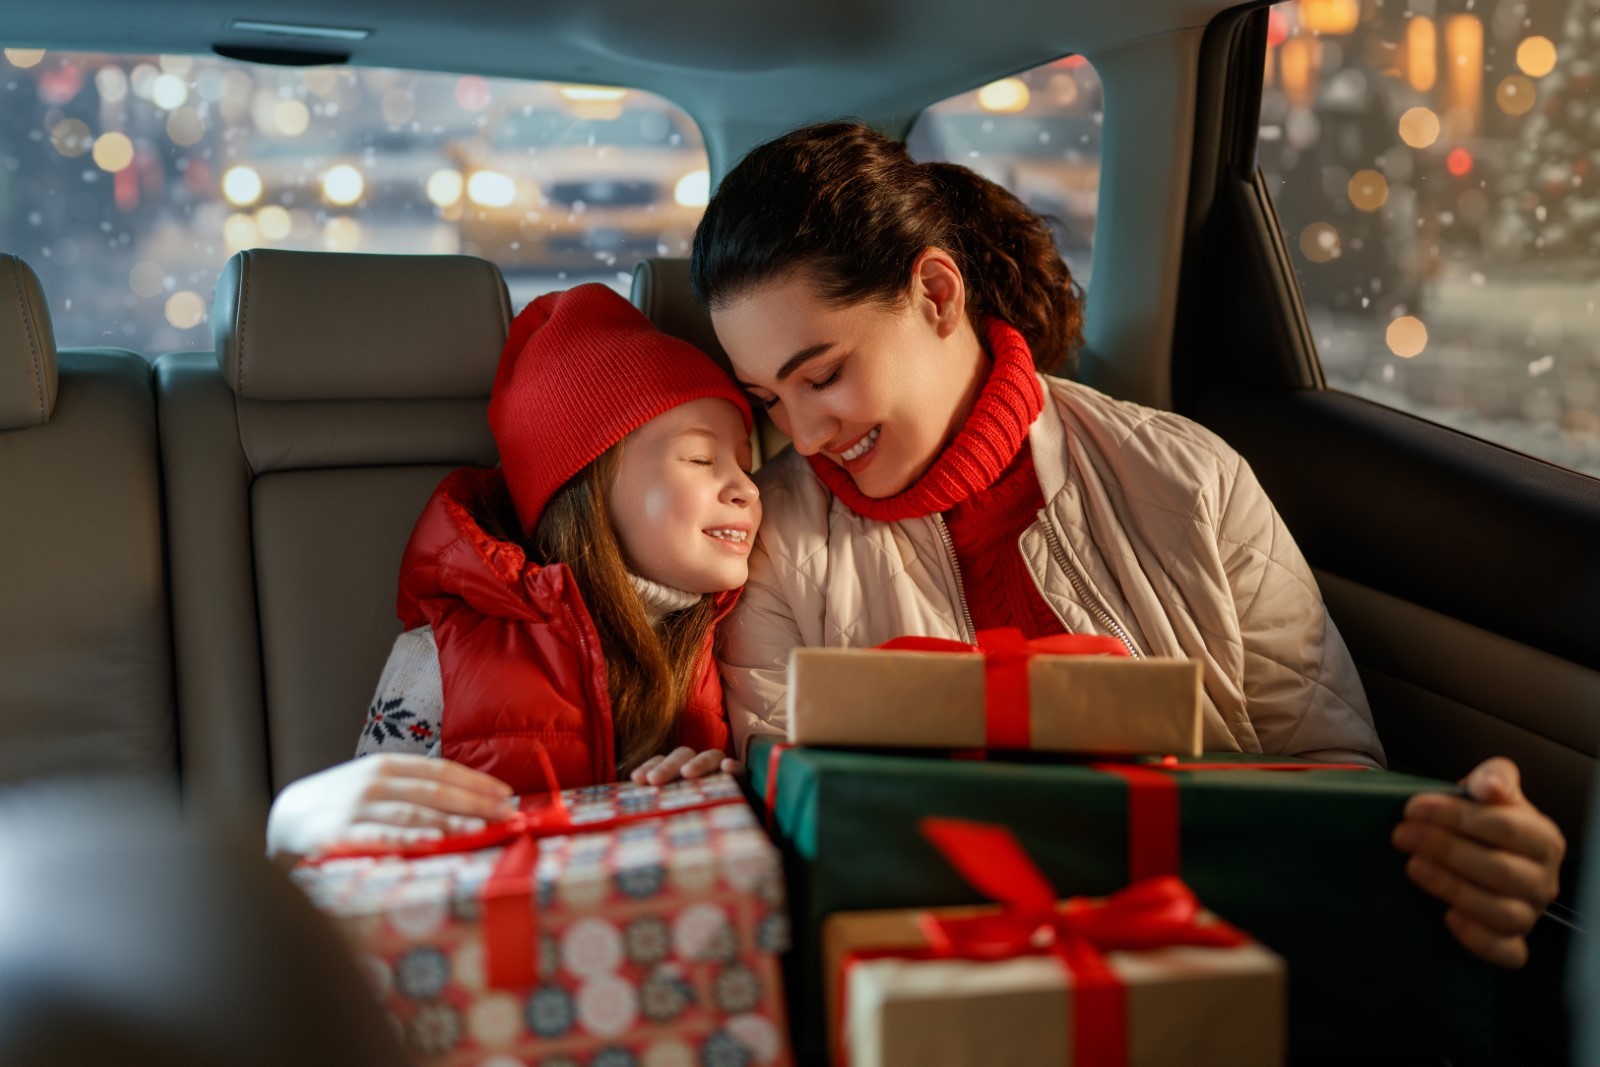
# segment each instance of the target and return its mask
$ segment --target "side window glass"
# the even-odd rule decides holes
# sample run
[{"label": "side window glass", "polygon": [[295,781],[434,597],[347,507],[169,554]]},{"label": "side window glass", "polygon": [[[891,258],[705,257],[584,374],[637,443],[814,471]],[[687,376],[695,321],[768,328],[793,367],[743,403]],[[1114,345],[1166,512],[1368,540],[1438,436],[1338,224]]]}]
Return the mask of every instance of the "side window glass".
[{"label": "side window glass", "polygon": [[1050,221],[1060,250],[1080,286],[1088,284],[1098,202],[1101,133],[1103,117],[1101,85],[1093,67],[1080,56],[1069,56],[932,105],[921,113],[906,140],[913,158],[960,163],[1001,184]]},{"label": "side window glass", "polygon": [[1421,0],[1400,4],[1353,0],[1294,0],[1271,8],[1258,155],[1276,206],[1329,385],[1580,471],[1600,476],[1600,286],[1600,109],[1595,93],[1600,15],[1591,5],[1557,0],[1491,0],[1447,5]]},{"label": "side window glass", "polygon": [[266,67],[209,57],[109,55],[6,49],[0,63],[0,229],[6,250],[23,256],[41,276],[62,346],[118,345],[149,353],[213,346],[207,317],[216,277],[231,254],[252,247],[392,253],[470,253],[501,265],[518,306],[541,292],[601,280],[627,293],[634,265],[645,255],[684,255],[709,194],[707,159],[698,129],[685,113],[658,96],[625,89],[374,69]]}]

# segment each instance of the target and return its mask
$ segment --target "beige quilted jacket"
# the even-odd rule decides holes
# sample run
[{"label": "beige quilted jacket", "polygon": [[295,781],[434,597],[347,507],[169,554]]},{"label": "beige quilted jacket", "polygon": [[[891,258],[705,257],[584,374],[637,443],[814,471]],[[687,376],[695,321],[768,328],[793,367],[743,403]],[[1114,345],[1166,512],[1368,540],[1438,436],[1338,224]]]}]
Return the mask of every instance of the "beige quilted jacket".
[{"label": "beige quilted jacket", "polygon": [[[1049,401],[1029,433],[1046,507],[1017,543],[1044,598],[1071,632],[1115,634],[1141,655],[1193,657],[1204,664],[1204,743],[1207,750],[1261,752],[1382,764],[1383,754],[1354,664],[1321,599],[1313,575],[1280,517],[1243,459],[1217,436],[1181,416],[1112,399],[1083,385],[1041,375]],[[718,635],[725,693],[738,752],[754,734],[784,732],[787,661],[792,647],[869,647],[904,633],[973,640],[953,550],[939,515],[888,524],[863,518],[832,497],[801,456],[789,450],[759,471],[764,517],[743,598]]]}]

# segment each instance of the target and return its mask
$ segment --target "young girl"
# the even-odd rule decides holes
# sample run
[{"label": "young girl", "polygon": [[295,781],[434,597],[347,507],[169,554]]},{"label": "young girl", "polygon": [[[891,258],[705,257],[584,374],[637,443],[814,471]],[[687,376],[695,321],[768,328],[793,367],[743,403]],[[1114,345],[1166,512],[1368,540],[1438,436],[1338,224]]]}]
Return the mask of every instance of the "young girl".
[{"label": "young girl", "polygon": [[[1383,755],[1356,670],[1294,541],[1242,458],[1211,432],[1177,415],[1125,403],[1046,372],[1070,368],[1080,337],[1082,300],[1044,222],[1002,188],[957,165],[913,162],[901,145],[860,124],[834,123],[799,130],[753,150],[723,181],[695,235],[691,279],[741,380],[796,446],[760,472],[768,519],[751,561],[750,583],[721,645],[736,751],[755,733],[782,731],[787,654],[793,645],[870,646],[907,632],[970,641],[978,628],[1015,625],[1033,637],[1066,631],[1114,634],[1135,655],[1194,657],[1204,665],[1205,747],[1380,763]],[[1491,759],[1466,780],[1477,803],[1444,796],[1417,797],[1394,835],[1416,883],[1453,904],[1446,921],[1467,947],[1502,964],[1523,961],[1526,932],[1553,895],[1563,844],[1557,827],[1521,797],[1514,765]]]},{"label": "young girl", "polygon": [[514,321],[492,391],[488,419],[503,461],[500,469],[459,469],[440,483],[416,525],[402,561],[398,611],[405,626],[381,677],[358,747],[358,758],[292,784],[275,802],[269,821],[269,851],[297,857],[343,842],[406,842],[474,829],[510,813],[508,796],[546,787],[536,749],[548,752],[562,788],[628,778],[656,783],[733,768],[712,644],[716,625],[738,598],[761,509],[751,470],[749,404],[727,375],[697,348],[658,332],[644,315],[604,285],[592,284],[537,299]]}]

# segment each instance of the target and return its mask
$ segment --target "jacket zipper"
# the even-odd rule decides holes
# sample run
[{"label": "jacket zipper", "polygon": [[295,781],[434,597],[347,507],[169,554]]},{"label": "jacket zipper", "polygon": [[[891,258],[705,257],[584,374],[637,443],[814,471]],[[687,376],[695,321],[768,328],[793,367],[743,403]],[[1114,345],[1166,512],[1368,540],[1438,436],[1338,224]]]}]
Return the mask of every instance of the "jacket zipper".
[{"label": "jacket zipper", "polygon": [[1044,510],[1040,510],[1037,515],[1043,526],[1052,557],[1065,572],[1077,595],[1098,621],[1124,644],[1133,659],[1144,658],[1124,628],[1097,599],[1090,595],[1087,584],[1067,556]]},{"label": "jacket zipper", "polygon": [[955,579],[958,599],[967,632],[967,641],[976,642],[976,628],[969,609],[958,559],[951,535],[941,514],[935,512],[933,517],[947,553]]}]

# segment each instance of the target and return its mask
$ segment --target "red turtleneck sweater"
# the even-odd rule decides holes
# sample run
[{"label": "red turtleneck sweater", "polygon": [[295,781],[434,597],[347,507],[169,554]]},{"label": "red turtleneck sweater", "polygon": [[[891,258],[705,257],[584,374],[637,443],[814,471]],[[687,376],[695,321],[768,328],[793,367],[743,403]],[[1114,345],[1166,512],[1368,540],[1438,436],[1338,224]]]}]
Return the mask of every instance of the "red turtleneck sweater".
[{"label": "red turtleneck sweater", "polygon": [[877,499],[864,496],[844,469],[820,454],[809,457],[813,470],[842,502],[864,517],[893,522],[942,512],[953,541],[968,606],[976,629],[1015,626],[1031,638],[1067,632],[1040,594],[1016,544],[1022,532],[1034,522],[1044,503],[1027,438],[1029,427],[1043,409],[1044,400],[1027,343],[1012,326],[990,319],[984,327],[993,364],[972,411],[954,439],[918,482],[893,497]]}]

